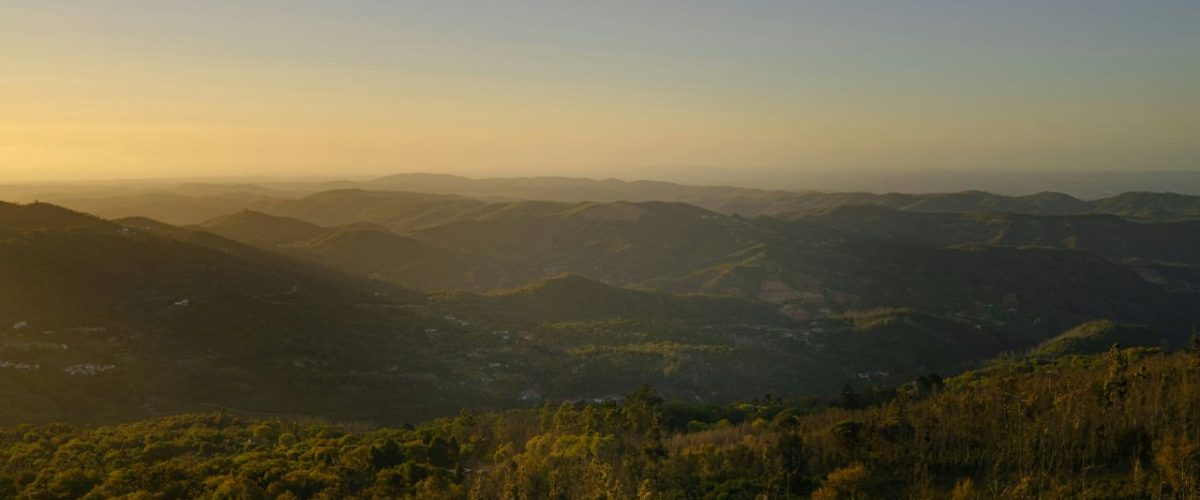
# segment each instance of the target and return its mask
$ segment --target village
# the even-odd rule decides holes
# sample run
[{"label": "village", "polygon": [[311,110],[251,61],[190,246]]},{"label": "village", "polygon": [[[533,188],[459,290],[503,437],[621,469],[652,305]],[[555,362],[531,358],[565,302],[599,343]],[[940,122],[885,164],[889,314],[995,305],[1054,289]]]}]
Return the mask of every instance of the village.
[{"label": "village", "polygon": [[117,337],[104,336],[110,331],[108,327],[91,325],[42,330],[38,332],[31,320],[18,320],[11,323],[10,332],[0,336],[0,370],[41,371],[51,369],[69,376],[95,376],[117,368],[117,364],[94,361],[81,361],[74,358],[88,355],[76,352],[68,343],[56,340],[67,339],[85,344],[89,342],[115,342]]}]

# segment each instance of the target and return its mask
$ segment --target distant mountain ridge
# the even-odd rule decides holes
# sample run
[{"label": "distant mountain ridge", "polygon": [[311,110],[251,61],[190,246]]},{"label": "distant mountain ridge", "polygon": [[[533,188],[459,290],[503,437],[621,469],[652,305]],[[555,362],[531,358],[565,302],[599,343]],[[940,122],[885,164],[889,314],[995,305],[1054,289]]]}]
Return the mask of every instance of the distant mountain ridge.
[{"label": "distant mountain ridge", "polygon": [[[443,174],[400,174],[362,182],[287,183],[274,188],[248,184],[186,184],[148,188],[97,188],[91,192],[79,187],[61,187],[44,193],[15,191],[9,197],[16,200],[40,199],[109,218],[143,215],[174,224],[191,224],[246,209],[296,217],[329,226],[340,223],[325,216],[325,208],[345,215],[356,208],[345,200],[356,197],[361,205],[356,218],[390,226],[418,227],[429,223],[422,218],[445,219],[444,210],[458,211],[469,210],[470,205],[521,200],[538,200],[560,202],[634,202],[659,201],[687,203],[725,214],[790,216],[842,205],[879,205],[903,211],[926,212],[1005,212],[1048,215],[1107,213],[1140,220],[1175,220],[1200,218],[1200,196],[1159,192],[1130,192],[1086,201],[1057,191],[1014,196],[994,194],[983,191],[965,191],[924,194],[763,190],[728,186],[685,185],[667,182],[551,177],[477,179]],[[348,192],[395,192],[398,194],[349,196]]]},{"label": "distant mountain ridge", "polygon": [[849,204],[869,204],[915,212],[1007,212],[1050,215],[1109,213],[1134,217],[1200,217],[1200,196],[1169,193],[1133,192],[1087,201],[1060,192],[1043,192],[1018,196],[1000,195],[982,191],[968,191],[924,194],[763,190],[725,186],[694,186],[665,182],[551,177],[474,179],[443,174],[398,174],[367,183],[370,189],[395,190],[455,194],[478,197],[497,197],[559,201],[676,201],[692,204],[718,212],[744,215],[785,214]]}]

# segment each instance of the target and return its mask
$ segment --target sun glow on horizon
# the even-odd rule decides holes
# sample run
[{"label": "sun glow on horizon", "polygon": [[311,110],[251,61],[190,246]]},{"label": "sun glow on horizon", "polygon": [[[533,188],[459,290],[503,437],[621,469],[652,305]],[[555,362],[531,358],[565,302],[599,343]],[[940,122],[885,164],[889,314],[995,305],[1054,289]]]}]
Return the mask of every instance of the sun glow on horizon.
[{"label": "sun glow on horizon", "polygon": [[1194,169],[1200,152],[1200,35],[1191,29],[1200,9],[1189,5],[1129,6],[1118,3],[1064,2],[1051,9],[1018,2],[1002,7],[850,7],[835,3],[757,4],[742,8],[706,2],[577,6],[477,2],[472,10],[350,2],[335,4],[299,1],[286,13],[268,3],[143,5],[114,1],[68,7],[7,1],[0,24],[0,176],[10,179],[371,172],[402,169],[440,172],[603,175],[606,169],[642,165],[697,165],[732,168],[1081,168]]}]

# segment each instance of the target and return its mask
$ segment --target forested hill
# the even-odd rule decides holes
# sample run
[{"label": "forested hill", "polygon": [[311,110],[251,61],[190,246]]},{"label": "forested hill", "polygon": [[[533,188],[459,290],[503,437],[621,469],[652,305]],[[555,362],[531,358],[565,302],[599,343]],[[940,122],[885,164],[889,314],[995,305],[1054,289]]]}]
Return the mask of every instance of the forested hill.
[{"label": "forested hill", "polygon": [[[1194,268],[1182,266],[1127,265],[1073,249],[928,246],[860,236],[805,221],[724,216],[682,203],[523,203],[493,207],[471,220],[440,227],[428,242],[365,224],[334,228],[245,211],[207,226],[238,237],[263,236],[243,244],[195,227],[174,227],[143,218],[110,221],[44,204],[0,207],[0,422],[115,421],[220,407],[263,413],[341,418],[388,423],[453,414],[463,407],[482,409],[525,407],[549,400],[604,399],[650,382],[670,398],[722,403],[769,392],[780,395],[832,394],[844,383],[896,383],[926,372],[956,373],[1004,352],[1024,352],[1092,319],[1139,326],[1139,345],[1181,346],[1197,317]],[[502,290],[415,292],[396,285],[400,278],[485,278],[482,269],[524,269],[540,265],[521,286]],[[1101,334],[1061,338],[1067,352],[1127,336]],[[459,225],[486,228],[490,245]],[[1146,272],[1161,272],[1162,281],[1147,279]]]},{"label": "forested hill", "polygon": [[998,362],[986,369],[946,380],[931,375],[898,387],[846,392],[831,401],[787,401],[769,396],[724,407],[664,401],[647,387],[614,402],[548,404],[532,410],[462,415],[414,426],[371,430],[318,423],[236,418],[226,414],[167,417],[118,426],[76,427],[61,425],[9,427],[0,432],[0,496],[18,498],[101,498],[127,496],[153,498],[789,498],[1193,498],[1200,494],[1200,473],[1196,460],[1200,431],[1190,423],[1200,419],[1200,353],[1112,349],[1106,354],[1045,361],[1022,359]]},{"label": "forested hill", "polygon": [[420,296],[387,283],[369,281],[297,262],[210,235],[169,236],[46,205],[0,206],[0,343],[0,422],[105,421],[223,406],[261,411],[332,415],[345,411],[379,414],[381,407],[416,416],[433,416],[455,411],[464,404],[462,399],[444,400],[429,382],[413,382],[411,373],[447,372],[428,354],[422,316],[398,306],[422,300]]}]

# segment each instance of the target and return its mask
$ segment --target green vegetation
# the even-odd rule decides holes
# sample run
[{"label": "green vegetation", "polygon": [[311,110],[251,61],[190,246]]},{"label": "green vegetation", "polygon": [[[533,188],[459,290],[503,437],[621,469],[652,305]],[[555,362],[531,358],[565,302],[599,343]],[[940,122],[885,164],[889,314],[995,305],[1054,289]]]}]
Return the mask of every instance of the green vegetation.
[{"label": "green vegetation", "polygon": [[1200,433],[1191,423],[1200,417],[1200,359],[1194,354],[1113,349],[1103,355],[1066,357],[1050,363],[999,363],[986,370],[947,380],[929,376],[901,386],[858,393],[848,389],[838,402],[790,402],[770,397],[723,407],[666,402],[645,387],[617,402],[548,404],[533,410],[462,415],[412,427],[372,430],[336,425],[236,418],[224,414],[169,417],[116,426],[74,427],[59,425],[9,427],[0,431],[0,496],[19,498],[103,498],[128,495],[153,498],[745,498],[771,497],[854,498],[901,497],[932,498],[1188,498],[1200,494],[1200,471],[1195,462]]},{"label": "green vegetation", "polygon": [[1114,344],[1126,347],[1159,347],[1163,337],[1155,334],[1150,328],[1139,325],[1121,324],[1106,320],[1099,320],[1082,324],[1046,341],[1033,351],[1033,356],[1054,358],[1075,354],[1092,354],[1102,352]]}]

